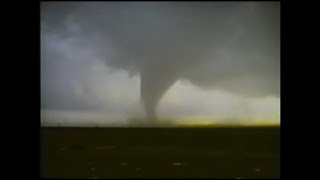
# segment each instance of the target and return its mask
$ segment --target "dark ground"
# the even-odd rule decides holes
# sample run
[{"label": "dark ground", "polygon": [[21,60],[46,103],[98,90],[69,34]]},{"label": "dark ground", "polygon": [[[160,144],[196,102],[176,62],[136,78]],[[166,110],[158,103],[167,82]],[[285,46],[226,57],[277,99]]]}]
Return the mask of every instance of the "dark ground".
[{"label": "dark ground", "polygon": [[82,178],[149,177],[157,177],[161,178],[170,177],[237,178],[279,178],[280,174],[280,127],[216,128],[69,128],[48,128],[41,127],[41,177],[46,178]]}]

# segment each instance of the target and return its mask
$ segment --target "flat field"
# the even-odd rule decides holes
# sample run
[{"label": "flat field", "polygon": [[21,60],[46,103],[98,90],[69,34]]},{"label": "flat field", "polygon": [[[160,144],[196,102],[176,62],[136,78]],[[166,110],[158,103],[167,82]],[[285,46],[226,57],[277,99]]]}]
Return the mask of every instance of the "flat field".
[{"label": "flat field", "polygon": [[169,177],[176,178],[196,178],[280,178],[280,127],[230,127],[208,128],[102,128],[68,127],[41,127],[41,178],[165,178]]}]

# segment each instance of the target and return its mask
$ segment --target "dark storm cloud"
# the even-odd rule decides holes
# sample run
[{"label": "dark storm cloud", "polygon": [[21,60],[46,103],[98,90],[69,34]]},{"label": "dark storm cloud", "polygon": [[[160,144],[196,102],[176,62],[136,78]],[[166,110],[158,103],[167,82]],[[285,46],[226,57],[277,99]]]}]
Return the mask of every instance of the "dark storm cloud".
[{"label": "dark storm cloud", "polygon": [[[80,85],[79,81],[82,81],[86,75],[85,66],[84,65],[86,62],[80,59],[73,59],[72,55],[75,50],[71,48],[66,39],[63,41],[56,36],[52,35],[42,34],[41,39],[42,43],[41,54],[41,105],[43,109],[62,110],[78,111],[87,110],[96,110],[100,107],[96,102],[91,100],[85,99],[81,95],[82,88],[78,86]],[[91,91],[87,87],[87,91]]]},{"label": "dark storm cloud", "polygon": [[280,7],[279,2],[135,2],[46,2],[41,4],[41,20],[43,33],[52,33],[64,38],[72,37],[83,40],[77,44],[92,49],[100,59],[104,59],[108,66],[124,69],[130,73],[141,75],[141,97],[149,117],[154,118],[157,104],[167,89],[179,79],[186,79],[196,85],[205,88],[226,90],[251,96],[279,95],[280,77]]}]

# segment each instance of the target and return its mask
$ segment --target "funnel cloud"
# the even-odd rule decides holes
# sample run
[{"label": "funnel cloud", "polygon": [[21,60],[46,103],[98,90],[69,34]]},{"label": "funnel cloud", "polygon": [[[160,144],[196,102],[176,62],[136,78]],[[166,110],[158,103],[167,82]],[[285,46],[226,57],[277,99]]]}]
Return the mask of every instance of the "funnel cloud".
[{"label": "funnel cloud", "polygon": [[140,77],[140,98],[148,120],[157,120],[157,108],[161,99],[170,88],[178,81],[184,80],[204,90],[221,90],[247,97],[255,97],[280,96],[280,2],[275,2],[41,2],[41,34],[50,34],[63,39],[77,39],[77,44],[85,49],[89,49],[95,58],[103,62],[106,66],[125,71],[131,75]]}]

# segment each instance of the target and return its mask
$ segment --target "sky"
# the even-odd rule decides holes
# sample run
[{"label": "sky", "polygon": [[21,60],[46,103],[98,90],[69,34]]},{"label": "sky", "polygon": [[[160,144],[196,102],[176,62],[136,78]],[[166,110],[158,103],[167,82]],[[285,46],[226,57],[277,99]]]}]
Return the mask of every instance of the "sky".
[{"label": "sky", "polygon": [[169,119],[178,123],[213,123],[280,124],[280,6],[278,2],[179,2],[41,2],[41,122],[43,126],[60,125],[108,126],[114,124],[126,125],[133,119]]}]

